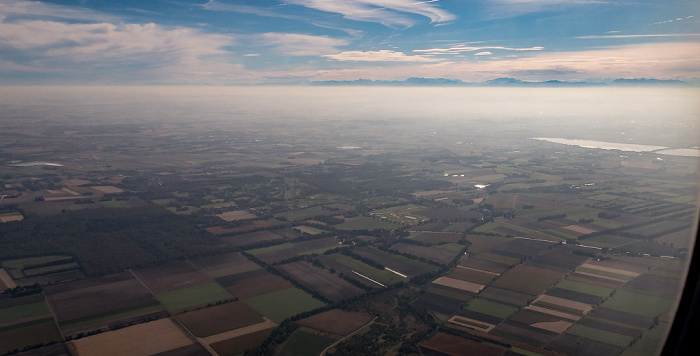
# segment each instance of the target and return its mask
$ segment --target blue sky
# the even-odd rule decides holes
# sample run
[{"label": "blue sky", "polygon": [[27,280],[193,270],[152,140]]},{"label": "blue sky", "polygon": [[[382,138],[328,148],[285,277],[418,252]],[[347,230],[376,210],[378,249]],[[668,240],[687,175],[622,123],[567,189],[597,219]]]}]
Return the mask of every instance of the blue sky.
[{"label": "blue sky", "polygon": [[244,84],[303,83],[322,80],[401,80],[412,77],[445,78],[476,82],[502,77],[512,77],[529,81],[552,80],[587,80],[601,78],[650,78],[691,80],[700,78],[700,2],[696,0],[285,0],[133,0],[49,0],[45,1],[1,0],[0,5],[0,85],[39,85]]}]

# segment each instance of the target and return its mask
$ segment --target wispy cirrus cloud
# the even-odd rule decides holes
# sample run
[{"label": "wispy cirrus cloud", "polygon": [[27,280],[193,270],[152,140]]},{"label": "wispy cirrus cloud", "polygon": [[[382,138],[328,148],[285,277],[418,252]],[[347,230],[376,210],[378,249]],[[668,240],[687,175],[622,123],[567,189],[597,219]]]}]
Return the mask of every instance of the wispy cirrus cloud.
[{"label": "wispy cirrus cloud", "polygon": [[[30,2],[12,1],[12,6],[0,6],[0,73],[12,71],[73,74],[77,77],[110,77],[117,80],[130,79],[184,78],[196,81],[198,76],[215,71],[240,71],[240,66],[230,62],[229,52],[222,49],[235,43],[234,37],[228,35],[206,33],[194,28],[182,27],[165,27],[150,23],[144,24],[100,22],[85,23],[83,10],[57,8],[61,16],[55,16],[51,19],[37,19],[17,17]],[[54,9],[54,5],[42,4],[38,8]],[[44,14],[43,9],[32,14]]]},{"label": "wispy cirrus cloud", "polygon": [[274,47],[274,51],[278,54],[296,56],[317,56],[330,54],[340,52],[336,47],[348,45],[348,41],[343,39],[338,39],[325,36],[318,36],[289,33],[266,33],[254,36],[260,45]]},{"label": "wispy cirrus cloud", "polygon": [[101,13],[90,9],[53,4],[37,1],[15,0],[3,0],[0,4],[0,19],[11,18],[47,18],[62,19],[79,20],[97,22],[103,21],[110,22],[119,21],[118,17]]},{"label": "wispy cirrus cloud", "polygon": [[604,35],[594,36],[596,35],[588,36],[580,36],[574,38],[581,39],[615,39],[638,38],[642,38],[665,37],[700,37],[700,33],[687,33],[683,34],[641,34],[619,35]]},{"label": "wispy cirrus cloud", "polygon": [[465,52],[471,52],[487,50],[494,50],[517,51],[540,51],[544,49],[544,47],[524,47],[520,48],[516,47],[492,46],[475,46],[461,45],[458,45],[445,48],[441,48],[423,49],[413,50],[414,52],[434,55],[443,54],[459,54]]},{"label": "wispy cirrus cloud", "polygon": [[373,62],[436,62],[443,61],[443,59],[419,55],[409,56],[402,52],[387,50],[381,50],[377,51],[347,51],[331,55],[324,55],[324,57],[340,61]]},{"label": "wispy cirrus cloud", "polygon": [[410,27],[416,24],[416,20],[412,16],[418,15],[429,18],[431,23],[439,24],[455,20],[456,16],[444,10],[437,6],[438,0],[421,1],[415,0],[288,0],[287,3],[306,7],[326,12],[337,13],[348,19],[359,21],[380,23],[389,27]]}]

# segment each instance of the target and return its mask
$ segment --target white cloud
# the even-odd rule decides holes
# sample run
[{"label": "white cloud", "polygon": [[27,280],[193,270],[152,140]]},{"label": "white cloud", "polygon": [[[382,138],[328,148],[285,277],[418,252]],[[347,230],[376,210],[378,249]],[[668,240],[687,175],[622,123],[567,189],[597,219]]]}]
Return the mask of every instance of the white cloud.
[{"label": "white cloud", "polygon": [[347,51],[332,55],[323,55],[325,57],[339,61],[377,62],[433,62],[442,61],[442,59],[424,56],[420,55],[408,56],[402,52],[398,52],[389,50],[381,50],[377,51]]},{"label": "white cloud", "polygon": [[325,36],[317,36],[288,33],[264,33],[253,37],[260,39],[260,44],[268,46],[273,46],[279,54],[295,56],[317,56],[340,52],[336,47],[348,45],[348,41],[341,39],[337,39]]},{"label": "white cloud", "polygon": [[0,24],[0,71],[50,72],[87,77],[110,77],[120,80],[129,79],[185,78],[196,80],[203,73],[214,71],[241,71],[240,66],[231,63],[224,58],[230,53],[220,48],[234,44],[234,39],[227,35],[205,33],[199,30],[190,28],[168,28],[152,24],[72,23],[44,20],[17,20],[10,22],[3,20]]},{"label": "white cloud", "polygon": [[480,51],[488,49],[493,50],[521,51],[540,51],[544,49],[544,47],[533,47],[517,48],[513,47],[493,46],[476,46],[458,45],[453,47],[443,48],[424,49],[418,50],[414,50],[414,52],[437,55],[438,54],[457,54],[465,52],[469,52]]},{"label": "white cloud", "polygon": [[487,51],[483,51],[485,52],[480,52],[473,55],[478,56],[492,55],[492,53]]},{"label": "white cloud", "polygon": [[412,77],[437,77],[457,79],[468,81],[480,81],[502,77],[515,77],[525,80],[582,80],[590,78],[687,78],[700,77],[700,43],[692,42],[676,42],[672,43],[651,43],[610,47],[592,50],[563,52],[535,52],[524,58],[505,58],[475,61],[449,61],[429,63],[408,62],[387,67],[373,63],[368,66],[356,66],[333,70],[305,70],[296,73],[312,80],[349,80],[362,79],[385,80],[401,80]]},{"label": "white cloud", "polygon": [[32,18],[43,18],[66,19],[96,21],[118,21],[117,17],[108,15],[95,11],[89,9],[59,5],[36,1],[14,0],[3,0],[0,3],[0,20],[9,17]]},{"label": "white cloud", "polygon": [[417,15],[428,17],[432,23],[438,24],[454,20],[456,17],[452,14],[439,8],[435,1],[401,0],[288,0],[287,3],[298,5],[322,11],[328,12],[337,13],[348,19],[360,21],[380,23],[389,27],[410,27],[414,25],[416,21],[409,15]]}]

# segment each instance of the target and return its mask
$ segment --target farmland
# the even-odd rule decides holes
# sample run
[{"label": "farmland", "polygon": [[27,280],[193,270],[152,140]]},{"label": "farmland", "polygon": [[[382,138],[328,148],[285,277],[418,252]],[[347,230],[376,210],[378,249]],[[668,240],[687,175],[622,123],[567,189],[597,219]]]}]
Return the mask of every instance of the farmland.
[{"label": "farmland", "polygon": [[[316,354],[332,344],[327,354],[420,354],[462,352],[487,355],[553,355],[559,353],[586,355],[635,355],[662,339],[671,319],[690,252],[698,177],[696,158],[644,152],[634,153],[580,147],[529,139],[533,131],[457,118],[424,122],[407,117],[401,122],[309,118],[293,131],[286,118],[246,119],[232,111],[231,123],[192,112],[198,120],[147,120],[127,124],[83,118],[42,120],[30,117],[9,119],[0,133],[0,148],[7,158],[0,160],[0,290],[0,354],[27,349],[39,354],[73,349],[82,355],[99,354],[98,345],[105,344],[122,354],[147,353],[249,355]],[[20,162],[59,162],[62,166],[16,165]],[[41,347],[55,341],[54,350]],[[570,129],[573,138],[582,130]]]}]

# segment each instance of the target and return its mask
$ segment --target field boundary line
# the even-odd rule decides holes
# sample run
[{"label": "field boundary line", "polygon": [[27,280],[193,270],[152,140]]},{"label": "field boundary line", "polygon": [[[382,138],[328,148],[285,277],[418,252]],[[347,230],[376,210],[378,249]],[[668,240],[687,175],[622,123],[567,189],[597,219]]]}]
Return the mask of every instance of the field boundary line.
[{"label": "field boundary line", "polygon": [[59,325],[57,318],[55,314],[54,309],[52,306],[52,304],[47,297],[42,287],[41,293],[44,299],[44,300],[50,311],[55,324],[63,340],[65,340],[65,336]]},{"label": "field boundary line", "polygon": [[[174,321],[194,342],[200,344],[202,347],[213,355],[221,356],[207,344],[203,343],[187,328],[176,318],[174,316],[171,311],[164,307],[167,312],[170,319]],[[162,304],[155,294],[134,272],[130,269],[128,270],[137,281],[142,284],[156,300],[162,305]]]},{"label": "field boundary line", "polygon": [[378,317],[375,316],[371,321],[356,330],[344,337],[325,348],[319,355],[319,356],[323,356],[326,354],[327,350],[343,341],[348,338],[359,332],[359,331],[363,329],[374,322]]},{"label": "field boundary line", "polygon": [[459,265],[455,266],[458,268],[459,268],[471,270],[479,272],[482,272],[490,275],[499,276],[502,274],[494,272],[479,269],[471,267]]}]

